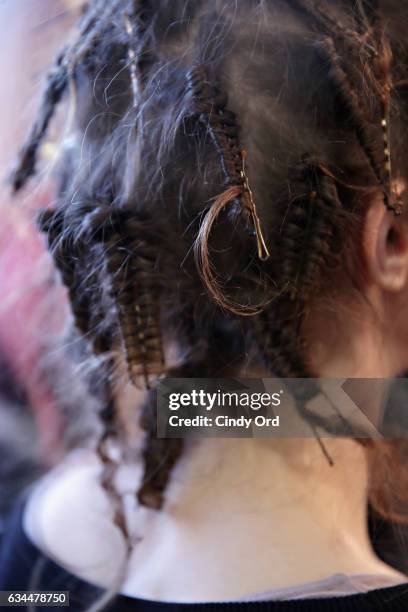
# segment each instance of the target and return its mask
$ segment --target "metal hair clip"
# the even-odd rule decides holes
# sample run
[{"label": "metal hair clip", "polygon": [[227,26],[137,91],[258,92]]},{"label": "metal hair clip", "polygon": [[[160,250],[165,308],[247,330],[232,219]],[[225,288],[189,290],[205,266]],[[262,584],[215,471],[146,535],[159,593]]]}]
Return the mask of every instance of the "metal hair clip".
[{"label": "metal hair clip", "polygon": [[253,197],[252,191],[249,184],[249,180],[246,171],[246,151],[241,149],[242,167],[240,174],[243,181],[244,192],[243,197],[244,206],[251,216],[257,241],[258,255],[259,259],[263,261],[270,259],[270,254],[267,247],[263,233],[261,224]]},{"label": "metal hair clip", "polygon": [[[392,89],[391,77],[389,73],[385,78],[383,95],[380,97],[381,109],[381,126],[383,134],[384,150],[384,203],[387,209],[392,212],[397,216],[402,214],[403,204],[400,196],[396,191],[393,184],[392,159],[391,156],[390,111],[390,101]],[[356,0],[356,5],[367,35],[373,31],[373,16],[366,12],[368,8],[373,15],[375,20],[379,9],[378,3],[365,2],[364,0]],[[374,45],[371,49],[372,57],[378,60],[381,54],[378,46]]]},{"label": "metal hair clip", "polygon": [[[382,113],[381,126],[383,131],[384,149],[385,186],[384,199],[387,209],[393,212],[397,216],[401,215],[403,206],[400,198],[393,187],[392,178],[392,165],[390,143],[390,115],[389,102],[385,94],[382,100]],[[387,88],[388,92],[390,91],[389,85]]]}]

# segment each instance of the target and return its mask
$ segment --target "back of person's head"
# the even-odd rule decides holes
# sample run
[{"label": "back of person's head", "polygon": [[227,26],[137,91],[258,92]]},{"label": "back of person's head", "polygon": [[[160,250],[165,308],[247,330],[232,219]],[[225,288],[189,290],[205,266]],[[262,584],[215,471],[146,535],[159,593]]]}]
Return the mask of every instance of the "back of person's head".
[{"label": "back of person's head", "polygon": [[[145,2],[93,0],[88,5],[80,21],[77,37],[63,50],[50,74],[41,111],[14,175],[14,187],[18,191],[36,171],[37,155],[56,107],[68,92],[76,115],[69,137],[61,149],[58,195],[55,209],[43,211],[39,220],[67,291],[77,328],[106,366],[118,349],[124,352],[131,381],[153,387],[157,377],[228,377],[254,364],[266,375],[297,378],[319,377],[325,373],[315,358],[323,345],[331,354],[338,349],[326,324],[328,312],[344,339],[369,311],[369,290],[374,281],[391,295],[403,295],[408,167],[404,148],[408,133],[407,3],[311,0],[171,1]],[[160,509],[171,471],[183,451],[182,441],[155,438],[155,393],[152,389],[143,409],[145,479],[138,494],[141,504]],[[402,460],[406,448],[405,441],[364,441],[374,466],[383,466],[372,486],[372,500],[379,512],[401,518],[404,499],[394,506],[386,493],[400,478],[399,491],[405,489]],[[366,240],[366,221],[370,210],[386,230],[385,244],[396,255],[381,277]],[[115,413],[112,393],[107,392],[106,409],[102,411],[106,438],[112,434]],[[382,325],[394,344],[408,333],[389,315]],[[313,419],[303,404],[298,407],[305,419]],[[407,354],[397,364],[401,371],[408,363]]]}]

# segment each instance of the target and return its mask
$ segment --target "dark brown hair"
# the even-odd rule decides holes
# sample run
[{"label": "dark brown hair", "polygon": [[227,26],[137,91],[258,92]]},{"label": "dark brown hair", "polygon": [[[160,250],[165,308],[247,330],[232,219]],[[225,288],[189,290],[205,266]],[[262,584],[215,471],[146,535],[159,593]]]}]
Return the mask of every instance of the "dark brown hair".
[{"label": "dark brown hair", "polygon": [[[59,196],[55,209],[43,212],[39,222],[67,290],[78,330],[98,354],[108,353],[113,346],[123,346],[131,379],[136,385],[141,378],[151,390],[141,418],[146,435],[143,457],[146,473],[137,498],[145,505],[160,509],[170,474],[182,451],[182,441],[156,439],[154,378],[162,374],[174,377],[216,377],[238,372],[250,355],[276,377],[312,377],[300,328],[308,301],[330,295],[330,279],[343,269],[349,251],[358,257],[361,222],[373,193],[381,193],[391,214],[399,213],[402,204],[392,191],[392,178],[408,179],[404,144],[408,136],[407,97],[408,55],[407,42],[408,6],[406,1],[324,0],[158,1],[92,0],[80,20],[76,41],[63,50],[48,78],[43,104],[12,180],[18,191],[36,171],[37,154],[57,105],[71,85],[77,96],[76,126],[77,150],[62,154]],[[380,511],[394,517],[406,516],[404,507],[393,510],[383,488],[393,488],[406,446],[388,441],[380,446],[366,443],[388,472],[379,484],[373,485],[373,500]],[[117,432],[113,392],[105,393],[104,435],[98,450],[108,465],[105,442]],[[177,347],[179,366],[166,368],[162,338]],[[303,403],[298,408],[312,424],[330,428],[324,421],[314,422]]]}]

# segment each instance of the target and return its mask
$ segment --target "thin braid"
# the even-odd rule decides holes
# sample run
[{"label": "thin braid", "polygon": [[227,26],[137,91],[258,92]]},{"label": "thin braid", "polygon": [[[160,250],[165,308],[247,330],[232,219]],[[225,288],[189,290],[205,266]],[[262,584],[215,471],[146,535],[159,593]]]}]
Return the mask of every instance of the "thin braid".
[{"label": "thin braid", "polygon": [[383,146],[380,154],[371,133],[362,108],[359,95],[353,87],[344,69],[332,39],[326,38],[318,44],[317,48],[330,67],[329,74],[336,88],[336,91],[344,106],[348,110],[360,145],[379,184],[382,188],[385,207],[396,215],[401,214],[401,203],[393,194],[389,129],[390,125],[389,108],[391,87],[389,83],[389,61],[384,60],[385,53],[377,53],[379,59],[374,63],[379,70],[383,72],[379,99],[381,110],[381,125],[383,137]]},{"label": "thin braid", "polygon": [[147,77],[148,71],[151,65],[153,58],[152,50],[147,39],[148,37],[148,28],[152,21],[152,15],[155,13],[150,0],[132,0],[133,8],[133,14],[135,34],[136,50],[136,59],[137,74],[141,88],[143,88]]},{"label": "thin braid", "polygon": [[392,76],[392,63],[393,55],[391,47],[384,34],[384,25],[378,1],[368,3],[364,0],[356,0],[361,20],[367,29],[372,32],[375,43],[373,55],[374,73],[378,80],[377,87],[381,110],[381,126],[383,138],[384,198],[386,207],[396,215],[401,215],[403,206],[400,195],[396,193],[393,184],[391,128],[390,112],[393,87]]},{"label": "thin braid", "polygon": [[373,139],[368,129],[368,125],[365,119],[359,96],[353,87],[347,75],[342,66],[341,60],[336,50],[333,40],[330,38],[325,38],[315,46],[329,67],[329,75],[336,89],[336,93],[349,113],[356,134],[361,147],[378,182],[382,185],[384,180],[383,171],[383,160],[379,156],[373,143]]},{"label": "thin braid", "polygon": [[[142,453],[143,469],[142,481],[137,493],[137,499],[141,505],[156,510],[160,510],[164,502],[164,493],[167,487],[172,471],[182,454],[184,446],[184,440],[180,438],[168,439],[157,437],[157,420],[156,416],[157,398],[157,391],[151,390],[148,398],[142,409],[140,424],[145,433],[144,444]],[[181,370],[173,374],[178,376],[186,373]]]},{"label": "thin braid", "polygon": [[360,48],[364,43],[364,38],[356,31],[348,27],[333,15],[329,12],[327,5],[323,6],[318,0],[290,0],[291,5],[295,8],[300,11],[313,20],[319,29],[323,28],[328,34],[330,32],[346,41],[353,40]]},{"label": "thin braid", "polygon": [[265,364],[268,370],[278,377],[287,378],[309,378],[310,374],[304,364],[300,355],[302,347],[301,340],[297,333],[299,318],[297,314],[297,306],[291,296],[283,296],[274,302],[274,307],[260,313],[254,320],[254,327],[258,345]]},{"label": "thin braid", "polygon": [[[111,349],[111,344],[105,335],[95,333],[94,316],[92,312],[95,300],[89,299],[81,285],[76,264],[80,259],[80,247],[84,248],[84,238],[88,238],[87,232],[80,232],[75,236],[77,228],[74,223],[70,226],[65,217],[67,213],[62,210],[44,210],[39,214],[38,223],[41,230],[47,234],[49,248],[53,256],[56,267],[60,271],[63,283],[67,288],[72,312],[74,316],[75,324],[83,336],[93,340],[93,348],[95,353],[104,352]],[[118,468],[118,462],[113,458],[111,445],[116,443],[119,437],[115,400],[112,389],[111,380],[113,365],[112,359],[108,359],[103,366],[103,379],[104,391],[102,399],[103,406],[99,413],[99,417],[102,428],[102,432],[97,444],[96,450],[102,465],[101,484],[112,502],[114,514],[114,523],[120,529],[130,553],[131,541],[127,526],[122,499],[115,487],[114,478]],[[85,219],[92,213],[92,208],[88,205],[83,205],[75,211],[78,218]]]},{"label": "thin braid", "polygon": [[125,15],[125,27],[128,38],[127,44],[128,52],[129,69],[131,84],[133,99],[133,106],[137,107],[139,101],[140,93],[140,86],[138,76],[137,65],[138,67],[137,57],[134,46],[135,46],[135,39],[134,41],[135,33],[134,28],[130,16]]},{"label": "thin braid", "polygon": [[[76,233],[72,226],[69,231],[66,225],[65,212],[61,210],[55,211],[45,209],[38,215],[38,225],[41,231],[47,235],[47,243],[55,264],[61,275],[62,281],[68,292],[69,301],[76,328],[92,343],[94,352],[98,354],[109,349],[109,338],[106,333],[98,333],[95,321],[98,317],[98,312],[93,313],[95,303],[99,303],[101,299],[100,291],[96,291],[98,295],[92,295],[99,284],[99,277],[95,272],[91,273],[91,278],[87,272],[90,267],[92,271],[93,261],[88,267],[78,266],[81,259],[81,252],[78,241],[72,236]],[[83,288],[85,283],[88,289]]]},{"label": "thin braid", "polygon": [[[309,379],[311,375],[305,366],[302,356],[302,343],[298,333],[301,320],[299,312],[300,301],[295,302],[290,296],[283,296],[274,302],[274,308],[262,312],[253,320],[254,332],[262,361],[267,369],[272,375],[283,379],[283,383],[287,385],[292,393],[299,414],[305,418],[309,424],[311,423],[306,405],[308,401],[317,396],[320,392],[318,385],[311,383],[301,384],[299,380],[296,380],[294,386],[290,384],[291,379]],[[320,422],[313,421],[312,425],[320,425]]]},{"label": "thin braid", "polygon": [[209,238],[214,224],[220,214],[228,206],[233,217],[245,220],[246,227],[251,222],[256,237],[258,256],[260,260],[265,261],[270,257],[247,174],[246,155],[239,142],[239,129],[235,113],[227,108],[228,97],[220,90],[218,85],[210,82],[204,66],[196,66],[187,73],[187,90],[192,102],[192,115],[198,122],[209,136],[219,159],[225,188],[224,192],[216,198],[208,211],[200,228],[195,245],[196,260],[207,289],[214,300],[222,307],[238,315],[251,316],[259,311],[259,306],[244,306],[234,303],[225,296],[215,276],[209,257]]},{"label": "thin braid", "polygon": [[124,24],[126,35],[127,56],[133,101],[133,107],[137,108],[140,102],[141,96],[147,81],[149,72],[154,56],[149,38],[149,24],[151,26],[153,10],[150,5],[150,0],[131,0],[124,14]]},{"label": "thin braid", "polygon": [[116,7],[115,3],[106,5],[102,0],[96,0],[88,10],[79,23],[76,42],[65,47],[58,56],[54,66],[49,73],[40,108],[40,113],[32,128],[26,143],[20,151],[16,166],[11,177],[12,189],[17,192],[23,188],[30,177],[35,175],[38,151],[45,137],[50,123],[55,113],[57,107],[66,92],[70,80],[74,78],[75,69],[83,62],[85,55],[90,52],[107,23],[111,14]]},{"label": "thin braid", "polygon": [[[267,248],[247,175],[246,154],[239,142],[239,128],[235,113],[227,108],[228,96],[222,92],[217,84],[210,84],[206,70],[202,65],[192,69],[187,76],[187,87],[193,101],[193,110],[199,121],[208,132],[219,158],[226,189],[231,189],[231,199],[235,204],[234,211],[240,215],[244,214],[247,220],[251,220],[256,234],[259,259],[264,260],[269,259],[269,253]],[[234,189],[239,189],[241,193],[234,193]],[[221,194],[222,199],[226,194]]]},{"label": "thin braid", "polygon": [[47,80],[47,85],[44,93],[39,116],[34,124],[27,142],[19,153],[17,164],[11,178],[12,187],[14,192],[18,192],[25,185],[27,181],[36,171],[36,165],[38,150],[45,136],[50,122],[54,115],[56,107],[62,98],[66,90],[68,82],[68,74],[64,62],[65,51],[59,55],[55,66],[49,74]]},{"label": "thin braid", "polygon": [[95,0],[93,4],[93,8],[89,16],[86,24],[86,28],[82,28],[77,38],[77,40],[68,50],[65,57],[65,63],[68,69],[74,72],[78,66],[80,66],[86,57],[93,51],[94,51],[103,32],[111,25],[113,16],[120,9],[120,2],[114,0],[108,3],[103,0]]},{"label": "thin braid", "polygon": [[[402,204],[398,196],[394,192],[392,181],[390,125],[390,115],[389,110],[391,94],[391,52],[384,39],[380,7],[378,1],[355,0],[355,17],[360,26],[361,34],[347,28],[316,0],[292,0],[296,6],[315,20],[319,26],[325,28],[327,34],[318,46],[331,67],[330,74],[344,105],[350,113],[359,142],[376,177],[383,189],[384,203],[387,209],[397,215],[401,214]],[[373,137],[369,134],[368,123],[358,94],[339,57],[333,38],[340,38],[350,48],[350,41],[354,41],[355,56],[360,63],[363,57],[372,68],[373,85],[377,93],[381,110],[381,126],[383,138],[383,145],[381,155],[377,152]],[[379,73],[379,81],[376,83],[375,72]],[[349,57],[351,52],[348,48]]]},{"label": "thin braid", "polygon": [[89,333],[89,310],[85,305],[83,298],[79,298],[77,290],[78,280],[75,268],[75,260],[73,251],[71,247],[71,237],[64,232],[64,213],[60,210],[57,211],[45,210],[40,213],[38,220],[38,224],[42,232],[46,233],[48,246],[54,260],[54,262],[61,275],[62,281],[68,292],[71,309],[75,319],[75,323],[80,332],[85,335]]},{"label": "thin braid", "polygon": [[340,247],[339,235],[344,215],[334,179],[329,170],[317,159],[305,156],[300,165],[292,170],[291,177],[293,184],[298,184],[303,191],[302,195],[295,198],[286,212],[283,223],[278,229],[274,237],[280,261],[276,261],[277,271],[275,279],[281,293],[305,300],[310,297],[320,289],[323,273],[335,263],[330,260]]},{"label": "thin braid", "polygon": [[164,367],[164,360],[160,324],[159,291],[158,286],[159,282],[157,236],[149,234],[149,221],[142,217],[138,218],[134,210],[128,206],[115,211],[109,206],[96,208],[84,221],[84,230],[93,240],[103,242],[107,269],[111,282],[111,294],[117,309],[119,322],[124,345],[130,378],[136,385],[141,375],[149,388],[151,375],[161,372]]},{"label": "thin braid", "polygon": [[[164,369],[164,360],[160,327],[157,282],[159,272],[156,268],[157,256],[156,238],[149,233],[147,219],[138,219],[133,210],[124,207],[118,211],[106,206],[97,208],[83,220],[83,231],[93,240],[102,242],[105,246],[105,256],[107,260],[107,268],[112,281],[112,296],[116,304],[131,379],[136,385],[141,374],[144,379],[146,387],[150,389],[150,378],[152,373],[156,374]],[[157,438],[156,427],[156,390],[150,390],[148,400],[142,412],[141,424],[146,433],[142,457],[144,468],[144,474],[138,494],[138,500],[144,506],[155,509],[161,508],[164,501],[164,495],[172,470],[183,452],[183,440],[179,439],[170,440]],[[108,463],[105,473],[107,486],[117,509],[117,520],[121,520],[121,507],[112,483],[115,467]],[[185,367],[170,375],[186,376],[192,370],[188,365],[188,373]],[[192,369],[197,376],[199,370]],[[125,541],[130,542],[128,533]],[[103,453],[103,445],[99,451]]]},{"label": "thin braid", "polygon": [[102,426],[102,432],[97,445],[97,453],[101,461],[103,468],[101,479],[101,484],[107,494],[113,505],[114,515],[114,522],[121,532],[128,549],[128,555],[131,547],[131,539],[128,529],[122,497],[117,491],[114,483],[114,479],[117,472],[119,463],[113,457],[113,450],[110,445],[115,444],[119,439],[119,425],[117,419],[116,404],[112,388],[111,377],[112,376],[113,364],[111,359],[104,366],[105,381],[104,405],[99,414],[100,422]]},{"label": "thin braid", "polygon": [[217,86],[210,83],[204,67],[199,66],[192,69],[187,75],[187,85],[194,102],[194,110],[199,120],[208,131],[216,151],[219,156],[224,180],[225,188],[242,184],[241,171],[242,167],[241,148],[239,141],[239,130],[235,114],[227,108],[227,96],[221,92]]}]

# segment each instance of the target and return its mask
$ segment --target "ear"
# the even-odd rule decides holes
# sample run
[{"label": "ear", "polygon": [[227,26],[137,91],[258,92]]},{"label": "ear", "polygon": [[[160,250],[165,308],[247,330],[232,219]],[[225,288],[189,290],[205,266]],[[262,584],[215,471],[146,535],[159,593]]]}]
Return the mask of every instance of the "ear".
[{"label": "ear", "polygon": [[382,198],[378,198],[370,207],[365,218],[363,230],[363,247],[369,276],[371,281],[387,292],[398,292],[405,288],[408,280],[408,234],[406,222],[403,216],[396,216],[386,209]]}]

